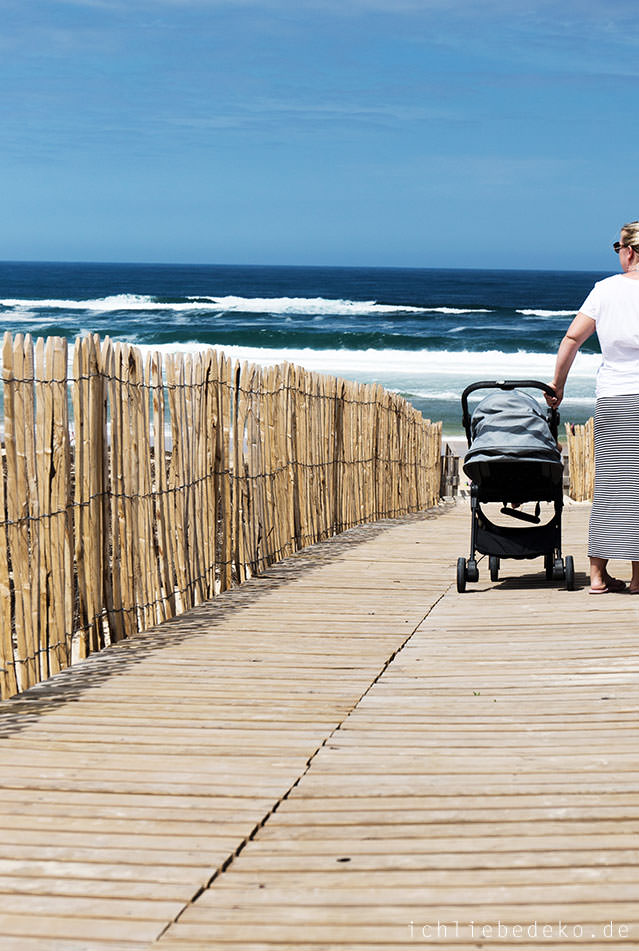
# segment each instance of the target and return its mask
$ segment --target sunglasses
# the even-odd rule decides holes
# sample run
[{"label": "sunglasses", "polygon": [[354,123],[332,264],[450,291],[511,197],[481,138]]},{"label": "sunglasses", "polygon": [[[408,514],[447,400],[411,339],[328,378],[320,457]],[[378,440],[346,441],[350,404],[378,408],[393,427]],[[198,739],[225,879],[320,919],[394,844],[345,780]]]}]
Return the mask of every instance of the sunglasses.
[{"label": "sunglasses", "polygon": [[621,249],[629,246],[625,245],[624,245],[619,242],[619,241],[615,241],[613,244],[613,248],[615,253],[618,254]]}]

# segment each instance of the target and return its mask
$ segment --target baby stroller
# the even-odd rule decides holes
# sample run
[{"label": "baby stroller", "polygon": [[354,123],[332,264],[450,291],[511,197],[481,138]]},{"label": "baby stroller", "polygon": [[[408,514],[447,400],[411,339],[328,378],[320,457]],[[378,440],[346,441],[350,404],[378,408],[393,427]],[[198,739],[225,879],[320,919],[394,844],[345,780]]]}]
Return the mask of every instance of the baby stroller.
[{"label": "baby stroller", "polygon": [[[542,408],[534,397],[521,388],[535,388],[554,396],[552,388],[538,381],[525,380],[497,382],[485,381],[470,384],[462,394],[463,423],[469,447],[464,459],[463,470],[471,480],[471,546],[468,560],[460,556],[457,563],[457,590],[464,593],[467,582],[476,582],[479,577],[476,553],[488,555],[491,581],[498,580],[501,558],[528,559],[543,556],[547,580],[565,580],[567,590],[573,590],[575,585],[573,557],[561,555],[561,519],[563,504],[563,465],[557,443],[559,415],[555,409]],[[501,512],[528,526],[496,525],[488,519],[481,506],[490,502],[502,502]],[[499,390],[483,398],[469,416],[468,395],[479,389]],[[541,524],[540,503],[544,501],[554,503],[554,516],[545,524]],[[535,514],[520,510],[521,504],[536,501]]]}]

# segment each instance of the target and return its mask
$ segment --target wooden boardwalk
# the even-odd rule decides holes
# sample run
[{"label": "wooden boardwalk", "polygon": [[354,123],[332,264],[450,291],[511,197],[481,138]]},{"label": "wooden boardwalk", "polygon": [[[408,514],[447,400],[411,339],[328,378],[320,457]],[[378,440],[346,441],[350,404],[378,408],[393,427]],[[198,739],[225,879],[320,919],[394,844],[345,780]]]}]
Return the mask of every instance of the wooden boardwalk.
[{"label": "wooden boardwalk", "polygon": [[463,503],[439,515],[365,527],[300,554],[246,585],[159,629],[98,655],[0,708],[0,951],[215,951],[323,951],[362,951],[438,945],[459,949],[552,947],[627,948],[639,946],[639,605],[628,595],[588,596],[584,583],[587,506],[572,506],[565,511],[565,551],[575,555],[580,590],[570,593],[544,581],[538,563],[504,563],[503,580],[491,584],[485,562],[480,565],[480,582],[458,596],[454,582],[454,560],[468,550],[469,514]]}]

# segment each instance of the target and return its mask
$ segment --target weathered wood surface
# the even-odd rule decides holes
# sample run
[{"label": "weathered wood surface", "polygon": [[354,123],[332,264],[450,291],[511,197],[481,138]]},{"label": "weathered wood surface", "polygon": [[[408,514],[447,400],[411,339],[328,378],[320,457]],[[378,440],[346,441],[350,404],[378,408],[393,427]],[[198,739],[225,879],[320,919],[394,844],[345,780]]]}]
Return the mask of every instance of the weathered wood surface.
[{"label": "weathered wood surface", "polygon": [[[565,511],[565,551],[575,555],[581,589],[571,593],[544,581],[540,562],[503,563],[503,581],[491,583],[483,561],[479,581],[460,596],[454,586],[454,559],[467,552],[470,516],[462,504],[433,519],[416,518],[366,527],[306,551],[148,635],[127,640],[0,707],[0,894],[1,951],[141,951],[145,949],[375,949],[448,944],[452,947],[636,947],[639,940],[639,764],[637,606],[628,594],[589,598],[584,582],[587,505]],[[537,936],[512,932],[537,922]],[[436,935],[437,921],[448,925],[446,937]]]},{"label": "weathered wood surface", "polygon": [[592,416],[584,425],[578,425],[567,423],[565,427],[566,446],[568,451],[570,487],[569,493],[572,498],[579,501],[592,499],[594,490],[595,461],[594,456],[594,420]]}]

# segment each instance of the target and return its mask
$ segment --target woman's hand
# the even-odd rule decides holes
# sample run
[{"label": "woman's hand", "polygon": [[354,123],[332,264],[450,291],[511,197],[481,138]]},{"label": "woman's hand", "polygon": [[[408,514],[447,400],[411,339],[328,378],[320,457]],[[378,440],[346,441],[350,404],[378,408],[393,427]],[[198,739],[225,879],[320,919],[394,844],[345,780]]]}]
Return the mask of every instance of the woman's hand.
[{"label": "woman's hand", "polygon": [[560,385],[553,380],[548,384],[555,392],[555,396],[545,393],[545,398],[547,403],[551,408],[556,409],[562,401],[564,393],[564,387]]}]

